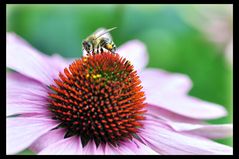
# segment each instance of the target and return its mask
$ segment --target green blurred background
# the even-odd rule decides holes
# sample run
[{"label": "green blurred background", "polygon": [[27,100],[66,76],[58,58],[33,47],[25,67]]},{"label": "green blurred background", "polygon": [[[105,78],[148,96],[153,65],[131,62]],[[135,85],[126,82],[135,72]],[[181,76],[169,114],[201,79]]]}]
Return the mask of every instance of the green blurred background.
[{"label": "green blurred background", "polygon": [[[229,112],[228,116],[220,119],[208,121],[210,123],[232,123],[232,75],[232,5],[82,5],[17,5],[12,4],[7,6],[7,31],[16,33],[24,38],[40,51],[50,55],[54,53],[58,53],[65,57],[77,57],[81,56],[81,43],[84,38],[100,27],[110,28],[117,26],[116,30],[112,31],[112,35],[115,43],[118,46],[132,39],[138,39],[146,44],[149,54],[150,61],[147,67],[155,67],[169,71],[182,73],[188,75],[192,80],[194,85],[189,94],[205,100],[223,105]],[[227,145],[232,145],[232,138],[216,140]],[[30,151],[26,150],[18,154],[34,154]]]}]

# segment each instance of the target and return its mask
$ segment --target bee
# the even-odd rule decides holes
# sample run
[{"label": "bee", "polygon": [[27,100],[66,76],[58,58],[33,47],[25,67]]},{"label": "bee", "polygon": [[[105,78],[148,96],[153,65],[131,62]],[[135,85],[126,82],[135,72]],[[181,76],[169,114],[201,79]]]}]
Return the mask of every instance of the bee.
[{"label": "bee", "polygon": [[100,28],[97,30],[91,35],[86,38],[82,43],[82,48],[84,52],[84,50],[88,53],[86,54],[97,53],[95,54],[101,53],[107,51],[114,53],[115,53],[116,49],[116,45],[115,45],[109,32],[117,28],[115,27],[108,29]]}]

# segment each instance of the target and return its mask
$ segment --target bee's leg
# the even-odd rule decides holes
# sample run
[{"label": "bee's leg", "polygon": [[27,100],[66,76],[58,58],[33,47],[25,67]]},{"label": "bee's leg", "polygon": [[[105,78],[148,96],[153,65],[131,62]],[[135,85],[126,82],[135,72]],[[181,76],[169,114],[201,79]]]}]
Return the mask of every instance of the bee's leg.
[{"label": "bee's leg", "polygon": [[89,56],[90,55],[90,51],[86,51],[86,56]]},{"label": "bee's leg", "polygon": [[91,51],[92,55],[94,55],[98,53],[96,48],[94,47],[96,47],[93,43],[92,45],[92,50]]},{"label": "bee's leg", "polygon": [[102,53],[104,51],[101,51],[101,48],[100,43],[97,47],[97,53]]},{"label": "bee's leg", "polygon": [[85,51],[88,53],[85,55],[90,56],[88,55],[93,55],[93,50],[92,50]]}]

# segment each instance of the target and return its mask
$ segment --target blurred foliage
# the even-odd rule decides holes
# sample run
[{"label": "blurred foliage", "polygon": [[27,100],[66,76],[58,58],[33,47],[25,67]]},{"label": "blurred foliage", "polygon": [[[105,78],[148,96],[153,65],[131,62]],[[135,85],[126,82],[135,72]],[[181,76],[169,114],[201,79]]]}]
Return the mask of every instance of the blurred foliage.
[{"label": "blurred foliage", "polygon": [[28,150],[25,150],[17,154],[18,155],[34,155],[36,154],[31,151],[27,149]]},{"label": "blurred foliage", "polygon": [[[112,31],[112,35],[117,46],[121,45],[129,40],[138,39],[144,42],[148,49],[150,59],[148,67],[155,67],[174,72],[178,72],[189,75],[194,84],[192,89],[190,95],[198,97],[202,99],[224,105],[229,112],[229,116],[208,122],[213,123],[228,123],[232,122],[232,67],[224,57],[224,51],[214,43],[209,40],[203,33],[188,23],[182,13],[185,13],[195,15],[192,5],[187,6],[175,5],[7,5],[7,29],[20,35],[38,49],[47,54],[58,53],[65,57],[77,57],[81,56],[81,44],[82,40],[98,28],[103,27],[110,28],[116,26],[116,30]],[[232,145],[232,138],[217,140],[225,144]],[[27,152],[21,154],[27,154]]]}]

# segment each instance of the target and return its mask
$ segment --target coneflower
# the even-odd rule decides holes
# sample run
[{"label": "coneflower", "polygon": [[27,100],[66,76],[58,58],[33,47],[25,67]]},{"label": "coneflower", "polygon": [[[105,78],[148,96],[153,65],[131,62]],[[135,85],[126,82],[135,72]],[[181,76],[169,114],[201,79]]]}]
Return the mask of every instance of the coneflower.
[{"label": "coneflower", "polygon": [[144,119],[143,115],[146,110],[142,110],[145,106],[144,99],[145,101],[144,92],[140,91],[142,90],[141,82],[136,72],[130,62],[116,54],[112,53],[105,53],[95,54],[93,54],[82,58],[73,62],[69,67],[64,69],[64,74],[60,73],[59,75],[59,79],[55,79],[55,83],[49,87],[54,91],[49,93],[49,108],[52,113],[53,111],[52,117],[60,122],[60,127],[63,127],[67,129],[66,137],[75,135],[80,136],[83,146],[87,144],[89,140],[94,140],[97,145],[108,142],[113,145],[117,145],[119,141],[132,138],[138,132],[138,128],[143,126],[139,121]]},{"label": "coneflower", "polygon": [[148,69],[144,68],[147,62],[147,53],[144,45],[138,41],[132,41],[118,49],[116,53],[106,52],[87,55],[75,60],[68,60],[56,55],[49,57],[38,52],[23,40],[12,33],[7,33],[7,67],[16,71],[7,73],[7,154],[14,154],[28,148],[39,154],[125,154],[224,154],[232,154],[232,148],[212,141],[211,138],[220,138],[232,135],[232,128],[231,124],[215,125],[202,124],[202,120],[216,118],[226,115],[225,109],[219,105],[203,101],[186,95],[191,87],[191,82],[189,78],[180,74],[172,74],[156,69]]}]

